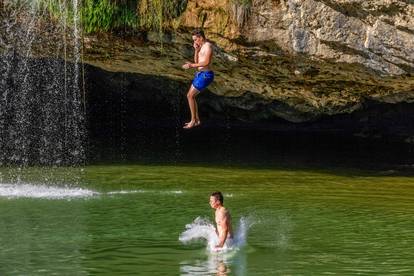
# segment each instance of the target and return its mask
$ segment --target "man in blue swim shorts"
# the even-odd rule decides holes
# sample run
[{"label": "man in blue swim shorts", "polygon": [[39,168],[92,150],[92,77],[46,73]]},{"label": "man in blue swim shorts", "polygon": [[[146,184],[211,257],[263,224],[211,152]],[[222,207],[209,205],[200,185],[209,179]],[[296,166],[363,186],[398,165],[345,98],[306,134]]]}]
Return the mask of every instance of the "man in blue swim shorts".
[{"label": "man in blue swim shorts", "polygon": [[190,108],[191,114],[191,118],[190,122],[186,123],[184,126],[185,129],[190,129],[197,126],[201,124],[198,113],[198,108],[196,100],[196,96],[210,84],[211,84],[214,78],[214,72],[210,69],[210,65],[212,60],[213,52],[213,47],[211,43],[206,40],[203,30],[197,29],[192,32],[193,46],[195,50],[194,57],[194,63],[186,62],[182,67],[183,69],[196,68],[198,70],[195,74],[192,84],[187,94],[188,103]]}]

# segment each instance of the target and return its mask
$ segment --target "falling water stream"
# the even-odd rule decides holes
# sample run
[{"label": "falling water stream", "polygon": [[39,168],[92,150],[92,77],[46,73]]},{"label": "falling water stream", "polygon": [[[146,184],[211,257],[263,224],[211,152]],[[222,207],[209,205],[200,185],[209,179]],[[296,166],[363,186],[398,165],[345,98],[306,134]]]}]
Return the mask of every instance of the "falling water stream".
[{"label": "falling water stream", "polygon": [[[59,3],[54,11],[57,18],[52,26],[46,19],[53,16],[46,5],[48,1],[6,1],[0,12],[0,115],[0,195],[5,196],[42,196],[52,193],[59,197],[68,194],[78,194],[78,188],[70,188],[81,180],[83,169],[78,166],[83,164],[85,157],[84,147],[85,137],[83,81],[81,66],[81,30],[78,0],[54,2]],[[67,167],[56,173],[58,167]]]},{"label": "falling water stream", "polygon": [[[78,1],[74,0],[70,3],[61,2],[59,13],[62,18],[53,26],[47,26],[44,18],[48,16],[47,11],[38,1],[6,2],[1,19],[0,61],[1,65],[0,74],[0,89],[1,93],[0,102],[0,165],[13,165],[17,166],[40,165],[56,166],[65,165],[77,165],[82,163],[84,159],[84,117],[82,103],[82,82],[80,66],[81,56],[81,46]],[[49,58],[41,55],[39,49],[49,54]]]}]

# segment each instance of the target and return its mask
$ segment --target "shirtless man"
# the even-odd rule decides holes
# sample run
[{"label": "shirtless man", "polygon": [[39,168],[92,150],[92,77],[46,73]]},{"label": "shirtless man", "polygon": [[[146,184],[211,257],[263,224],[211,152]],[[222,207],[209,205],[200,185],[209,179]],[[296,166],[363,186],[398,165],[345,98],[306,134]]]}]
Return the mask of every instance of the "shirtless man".
[{"label": "shirtless man", "polygon": [[226,243],[229,247],[232,242],[233,235],[231,223],[231,217],[229,212],[223,205],[223,196],[221,192],[213,192],[210,197],[210,205],[215,211],[215,219],[217,227],[216,230],[219,239],[219,243],[214,247],[217,249],[221,249]]},{"label": "shirtless man", "polygon": [[185,129],[190,129],[200,125],[200,121],[198,113],[198,108],[196,100],[196,96],[209,85],[213,81],[214,77],[214,72],[210,68],[213,52],[213,48],[211,43],[206,40],[204,33],[202,30],[197,29],[192,32],[193,46],[195,50],[194,57],[194,63],[186,62],[182,67],[183,69],[196,68],[198,70],[195,74],[192,84],[187,94],[188,103],[190,108],[191,114],[191,118],[190,122],[186,123],[184,126]]}]

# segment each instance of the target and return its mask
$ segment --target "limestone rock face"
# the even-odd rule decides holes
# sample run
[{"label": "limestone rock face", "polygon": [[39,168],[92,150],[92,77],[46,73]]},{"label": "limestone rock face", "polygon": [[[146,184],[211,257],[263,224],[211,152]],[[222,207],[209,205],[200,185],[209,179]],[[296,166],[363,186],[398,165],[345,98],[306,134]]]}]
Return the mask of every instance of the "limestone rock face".
[{"label": "limestone rock face", "polygon": [[290,52],[301,53],[320,59],[332,59],[338,62],[359,63],[385,74],[396,75],[414,71],[414,2],[405,0],[288,0],[253,0],[250,8],[249,17],[239,32],[251,42],[266,41],[274,41],[279,47]]},{"label": "limestone rock face", "polygon": [[318,59],[332,59],[338,62],[355,63],[362,64],[383,74],[396,75],[414,71],[414,2],[410,0],[253,0],[249,1],[233,0],[220,1],[216,0],[205,0],[203,1],[190,1],[183,21],[184,25],[194,27],[203,25],[214,33],[220,33],[229,38],[234,38],[240,35],[252,43],[271,41],[281,48],[292,53],[302,53]]},{"label": "limestone rock face", "polygon": [[[223,99],[222,104],[233,110],[239,110],[245,119],[284,119],[295,123],[315,120],[326,115],[348,114],[363,109],[366,101],[397,104],[414,102],[414,2],[409,0],[188,0],[185,12],[177,19],[182,27],[179,31],[166,32],[161,38],[159,33],[143,32],[128,37],[105,33],[84,36],[83,61],[111,72],[134,73],[171,80],[188,84],[194,72],[182,70],[181,66],[185,61],[193,58],[191,35],[187,29],[204,26],[207,37],[215,43],[213,67],[216,73],[215,80],[208,90]],[[32,43],[39,46],[31,51],[34,55],[49,56],[45,41]],[[216,111],[224,110],[223,106]]]}]

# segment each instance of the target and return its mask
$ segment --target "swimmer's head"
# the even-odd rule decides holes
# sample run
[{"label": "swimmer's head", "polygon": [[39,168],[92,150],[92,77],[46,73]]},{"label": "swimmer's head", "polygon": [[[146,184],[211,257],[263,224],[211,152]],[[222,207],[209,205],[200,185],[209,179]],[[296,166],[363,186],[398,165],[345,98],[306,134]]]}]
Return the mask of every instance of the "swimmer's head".
[{"label": "swimmer's head", "polygon": [[206,38],[203,30],[201,29],[194,29],[192,32],[192,36],[202,37],[204,39]]},{"label": "swimmer's head", "polygon": [[215,209],[222,205],[223,205],[224,199],[222,193],[218,191],[214,192],[210,195],[210,200],[209,202],[211,207]]},{"label": "swimmer's head", "polygon": [[201,45],[204,40],[206,39],[203,30],[199,29],[194,29],[192,33],[192,37],[193,41],[199,45]]}]

